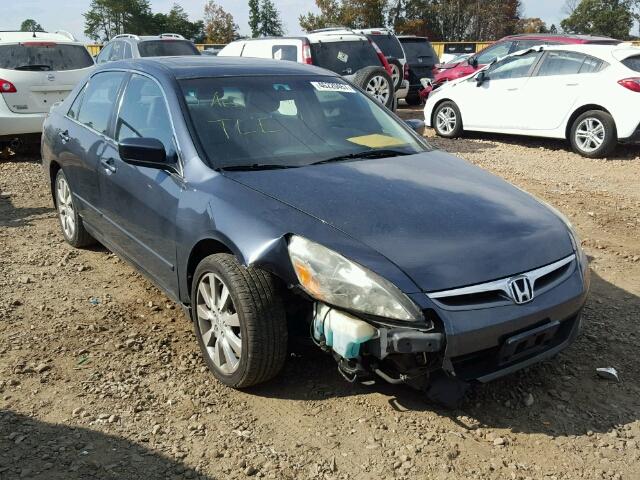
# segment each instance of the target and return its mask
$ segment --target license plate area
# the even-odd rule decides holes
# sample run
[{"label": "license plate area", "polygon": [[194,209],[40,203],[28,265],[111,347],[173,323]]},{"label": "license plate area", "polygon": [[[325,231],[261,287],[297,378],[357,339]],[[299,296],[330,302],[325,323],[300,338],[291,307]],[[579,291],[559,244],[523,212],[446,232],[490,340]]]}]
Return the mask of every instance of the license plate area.
[{"label": "license plate area", "polygon": [[507,338],[499,352],[498,359],[500,365],[510,364],[523,358],[531,356],[537,353],[548,349],[553,340],[558,332],[560,325],[560,321],[554,321]]}]

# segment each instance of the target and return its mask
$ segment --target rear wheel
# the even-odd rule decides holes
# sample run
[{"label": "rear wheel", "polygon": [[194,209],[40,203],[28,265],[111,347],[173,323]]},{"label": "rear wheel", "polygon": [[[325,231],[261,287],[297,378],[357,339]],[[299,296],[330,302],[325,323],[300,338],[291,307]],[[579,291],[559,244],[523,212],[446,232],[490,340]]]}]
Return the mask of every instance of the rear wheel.
[{"label": "rear wheel", "polygon": [[404,78],[404,73],[403,68],[401,63],[398,59],[391,57],[387,57],[387,59],[391,69],[391,77],[394,90],[397,91],[401,87],[402,81]]},{"label": "rear wheel", "polygon": [[85,247],[95,243],[95,239],[86,231],[82,218],[79,215],[75,206],[72,193],[66,177],[61,169],[57,172],[54,184],[54,190],[55,202],[62,231],[64,237],[67,242],[74,247],[79,248]]},{"label": "rear wheel", "polygon": [[192,301],[192,317],[199,345],[209,369],[220,382],[234,388],[248,387],[268,380],[278,374],[284,363],[287,350],[287,330],[285,313],[276,278],[261,269],[242,267],[234,256],[227,254],[216,254],[207,257],[199,264],[195,272],[191,295]]},{"label": "rear wheel", "polygon": [[437,106],[433,114],[433,118],[432,125],[437,135],[446,138],[454,138],[459,137],[462,133],[462,121],[459,109],[455,103],[451,101],[446,101]]},{"label": "rear wheel", "polygon": [[612,153],[617,144],[617,132],[614,120],[611,115],[606,112],[594,110],[586,112],[578,117],[573,123],[570,134],[570,142],[575,152],[583,156],[590,158],[597,158],[604,157]]},{"label": "rear wheel", "polygon": [[367,67],[357,72],[355,76],[354,82],[366,92],[370,96],[388,108],[393,109],[395,97],[393,86],[391,78],[384,68],[378,67]]}]

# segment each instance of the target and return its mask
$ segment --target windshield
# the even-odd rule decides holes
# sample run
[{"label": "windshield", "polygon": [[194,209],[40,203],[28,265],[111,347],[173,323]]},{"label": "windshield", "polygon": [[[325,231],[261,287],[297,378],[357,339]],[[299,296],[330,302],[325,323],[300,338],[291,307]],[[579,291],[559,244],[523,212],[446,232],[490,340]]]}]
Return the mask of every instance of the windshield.
[{"label": "windshield", "polygon": [[138,49],[141,57],[172,56],[195,55],[199,55],[200,53],[192,42],[185,40],[162,39],[164,40],[149,40],[138,43]]},{"label": "windshield", "polygon": [[414,39],[402,39],[402,45],[408,62],[412,64],[415,63],[434,64],[436,59],[435,54],[431,45],[427,40],[419,38]]},{"label": "windshield", "polygon": [[427,147],[419,141],[377,103],[341,79],[334,77],[318,76],[256,77],[237,77],[188,79],[180,82],[187,108],[197,136],[212,166],[218,168],[259,166],[296,167],[322,162],[344,156],[374,153],[378,150],[400,154],[411,154],[424,151]]},{"label": "windshield", "polygon": [[366,37],[376,43],[385,56],[390,57],[394,57],[398,59],[404,58],[404,53],[401,45],[397,38],[393,35],[389,34],[370,34]]},{"label": "windshield", "polygon": [[311,44],[312,57],[314,65],[330,70],[336,73],[349,75],[363,68],[370,66],[382,66],[374,48],[367,40],[362,40],[331,42],[321,42]]},{"label": "windshield", "polygon": [[26,42],[22,44],[4,45],[0,46],[0,68],[7,69],[48,71],[59,71],[81,69],[93,66],[94,62],[86,48],[80,45],[58,44],[51,42]]}]

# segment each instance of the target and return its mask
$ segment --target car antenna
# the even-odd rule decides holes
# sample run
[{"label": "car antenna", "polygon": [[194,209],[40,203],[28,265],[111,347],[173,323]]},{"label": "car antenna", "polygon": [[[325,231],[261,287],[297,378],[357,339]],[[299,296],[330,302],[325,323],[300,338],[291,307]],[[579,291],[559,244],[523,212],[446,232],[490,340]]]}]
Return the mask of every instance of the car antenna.
[{"label": "car antenna", "polygon": [[37,38],[36,35],[36,28],[34,25],[32,31],[32,36],[33,38]]}]

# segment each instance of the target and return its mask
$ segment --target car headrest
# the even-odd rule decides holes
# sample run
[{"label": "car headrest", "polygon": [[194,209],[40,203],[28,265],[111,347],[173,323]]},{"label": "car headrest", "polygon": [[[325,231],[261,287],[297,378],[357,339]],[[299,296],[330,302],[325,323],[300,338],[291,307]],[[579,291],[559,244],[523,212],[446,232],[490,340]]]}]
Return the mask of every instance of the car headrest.
[{"label": "car headrest", "polygon": [[280,99],[278,94],[274,91],[251,91],[247,93],[247,106],[262,113],[271,113],[277,111],[280,107]]}]

